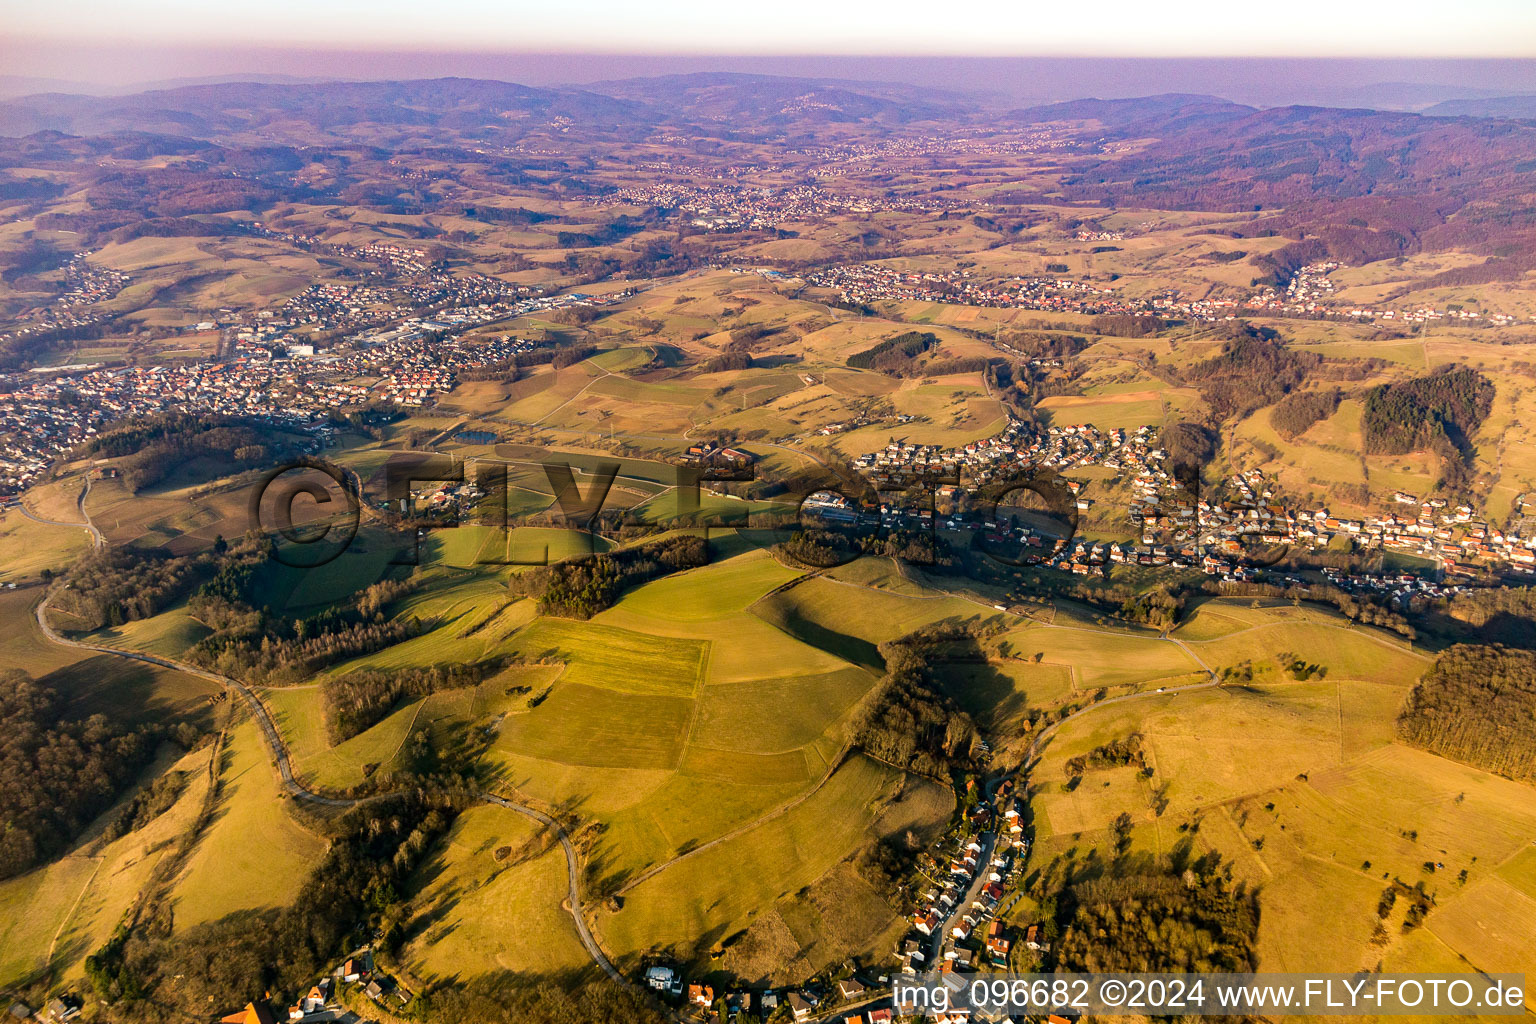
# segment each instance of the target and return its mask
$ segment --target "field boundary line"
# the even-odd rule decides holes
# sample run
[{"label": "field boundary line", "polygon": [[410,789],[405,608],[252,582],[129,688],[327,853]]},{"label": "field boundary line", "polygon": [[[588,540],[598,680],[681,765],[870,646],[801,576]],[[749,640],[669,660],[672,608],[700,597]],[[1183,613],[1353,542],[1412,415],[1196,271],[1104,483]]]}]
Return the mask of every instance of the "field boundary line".
[{"label": "field boundary line", "polygon": [[85,895],[90,888],[106,859],[104,854],[99,854],[89,858],[93,861],[93,869],[91,874],[82,885],[73,902],[54,933],[44,958],[42,971],[51,983],[54,969],[54,959],[59,941],[73,919]]},{"label": "field boundary line", "polygon": [[794,809],[820,791],[847,759],[853,748],[853,743],[845,742],[820,779],[813,786],[760,816],[689,850],[683,852],[664,862],[653,866],[614,892],[613,896],[620,896],[679,862],[711,848],[738,837],[767,822],[773,820]]}]

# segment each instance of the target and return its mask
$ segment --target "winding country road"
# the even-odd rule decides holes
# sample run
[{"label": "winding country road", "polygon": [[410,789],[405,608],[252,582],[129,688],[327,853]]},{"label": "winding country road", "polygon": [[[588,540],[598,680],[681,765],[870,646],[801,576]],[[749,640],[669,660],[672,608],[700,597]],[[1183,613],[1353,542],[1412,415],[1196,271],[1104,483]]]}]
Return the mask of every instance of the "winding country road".
[{"label": "winding country road", "polygon": [[85,501],[90,492],[92,479],[87,472],[84,485],[77,499],[77,505],[84,522],[50,520],[33,513],[26,505],[24,501],[20,502],[17,507],[24,517],[45,525],[85,529],[90,533],[94,548],[101,549],[105,543],[103,536],[91,520],[84,507]]},{"label": "winding country road", "polygon": [[[37,623],[44,637],[58,645],[110,655],[177,671],[212,682],[238,695],[251,710],[263,733],[284,788],[292,797],[323,806],[345,808],[357,806],[388,795],[384,794],[360,798],[341,798],[325,796],[308,789],[295,777],[287,749],[267,708],[256,693],[239,681],[170,659],[141,652],[69,639],[56,632],[47,621],[46,611],[50,595],[36,605]],[[511,810],[552,829],[564,852],[568,870],[568,892],[563,907],[572,918],[580,940],[592,961],[617,983],[627,986],[631,984],[604,954],[588,927],[581,902],[578,856],[569,835],[555,819],[535,809],[494,794],[482,792],[477,795],[482,802]]]}]

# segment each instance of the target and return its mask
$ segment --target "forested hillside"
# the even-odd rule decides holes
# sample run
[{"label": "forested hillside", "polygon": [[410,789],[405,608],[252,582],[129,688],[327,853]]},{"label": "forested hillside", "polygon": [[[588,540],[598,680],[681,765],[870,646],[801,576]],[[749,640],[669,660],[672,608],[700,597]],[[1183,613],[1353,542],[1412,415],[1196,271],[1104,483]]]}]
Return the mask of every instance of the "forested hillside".
[{"label": "forested hillside", "polygon": [[1377,386],[1366,393],[1362,423],[1366,450],[1372,453],[1399,454],[1432,448],[1444,440],[1460,446],[1490,412],[1494,393],[1494,385],[1477,370],[1446,366],[1427,376]]},{"label": "forested hillside", "polygon": [[85,720],[67,718],[59,695],[18,670],[0,671],[0,823],[0,878],[10,877],[58,854],[98,814],[106,809],[153,754],[154,743],[148,732],[126,729],[97,714]]},{"label": "forested hillside", "polygon": [[1430,751],[1519,781],[1536,784],[1536,653],[1477,645],[1457,645],[1442,653],[1431,670],[1411,692],[1397,722],[1398,732],[1406,741]]},{"label": "forested hillside", "polygon": [[1239,417],[1280,399],[1303,382],[1308,371],[1321,361],[1315,354],[1289,350],[1275,331],[1243,325],[1228,327],[1229,335],[1219,354],[1192,366],[1184,374],[1184,379],[1199,388],[1217,422]]}]

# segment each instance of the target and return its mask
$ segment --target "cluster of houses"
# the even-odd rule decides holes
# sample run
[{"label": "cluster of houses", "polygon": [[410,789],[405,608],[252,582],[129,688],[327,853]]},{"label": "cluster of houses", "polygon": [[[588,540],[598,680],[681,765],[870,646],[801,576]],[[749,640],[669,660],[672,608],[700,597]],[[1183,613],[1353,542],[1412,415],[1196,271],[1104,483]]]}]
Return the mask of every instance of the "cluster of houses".
[{"label": "cluster of houses", "polygon": [[878,486],[911,474],[965,472],[966,478],[983,484],[992,478],[997,468],[1013,463],[1042,467],[1058,473],[1099,465],[1133,477],[1139,487],[1155,489],[1170,479],[1163,466],[1168,454],[1158,446],[1156,431],[1146,425],[1129,432],[1120,427],[1105,431],[1090,425],[1054,425],[1038,431],[1017,420],[1013,420],[997,435],[951,448],[893,440],[882,450],[858,456],[854,465]]},{"label": "cluster of houses", "polygon": [[846,202],[810,183],[787,186],[752,186],[730,183],[699,185],[671,182],[625,187],[601,199],[605,205],[615,202],[671,209],[689,217],[692,226],[709,231],[737,231],[770,229],[786,222],[818,219],[845,210]]},{"label": "cluster of houses", "polygon": [[[284,1012],[275,1009],[267,999],[255,1000],[218,1018],[220,1024],[277,1024],[285,1020],[291,1024],[330,1024],[334,1022],[357,1024],[375,1024],[346,1008],[341,998],[342,987],[353,986],[382,1010],[396,1014],[410,1002],[412,995],[377,966],[370,951],[364,950],[349,957],[298,997]],[[37,1024],[72,1024],[80,1018],[83,1006],[80,1000],[70,995],[62,995],[50,999],[42,1008],[35,1010],[20,1001],[10,1004],[8,1015],[13,1022],[33,1022]]]},{"label": "cluster of houses", "polygon": [[[730,232],[774,229],[785,223],[815,221],[839,214],[863,214],[899,210],[927,212],[950,205],[948,197],[859,195],[840,195],[823,190],[820,186],[809,182],[786,186],[754,186],[730,182],[704,185],[666,181],[626,187],[599,198],[602,205],[620,204],[660,207],[687,216],[692,226],[710,232]],[[674,164],[667,169],[674,174],[678,169]]]},{"label": "cluster of houses", "polygon": [[[764,1021],[785,1009],[792,1021],[805,1021],[832,1006],[863,1003],[870,1000],[873,990],[854,977],[841,979],[826,989],[811,987],[792,989],[733,989],[717,992],[713,986],[702,982],[685,983],[675,967],[664,965],[652,965],[643,972],[643,982],[648,989],[681,1005],[688,1018],[705,1021],[709,1024],[728,1024],[743,1014],[751,1014]],[[847,1024],[892,1024],[893,1014],[889,1008],[873,1008],[853,1012],[839,1019]]]},{"label": "cluster of houses", "polygon": [[750,471],[757,458],[752,453],[730,446],[719,440],[712,439],[690,445],[679,460],[682,464],[701,468],[706,479],[750,479]]},{"label": "cluster of houses", "polygon": [[[1353,517],[1333,514],[1327,508],[1290,509],[1276,502],[1275,484],[1256,469],[1234,475],[1223,487],[1224,497],[1190,496],[1174,479],[1154,428],[1102,430],[1092,425],[1053,425],[1041,431],[1014,420],[999,435],[951,448],[892,439],[884,449],[859,456],[854,464],[880,492],[893,492],[914,477],[963,478],[968,486],[995,481],[1010,466],[1042,467],[1060,473],[1092,467],[1112,470],[1130,489],[1124,513],[1140,534],[1140,544],[1080,541],[1058,552],[1047,563],[1079,575],[1102,573],[1115,564],[1198,569],[1234,582],[1252,578],[1247,555],[1259,546],[1292,545],[1326,549],[1337,537],[1348,537],[1356,548],[1385,550],[1429,560],[1445,577],[1474,577],[1488,571],[1536,574],[1536,531],[1504,531],[1487,523],[1469,506],[1397,492],[1392,511]],[[1011,541],[1010,529],[966,513],[963,489],[948,484],[935,489],[939,516],[927,511],[904,512],[882,504],[883,522],[887,527],[916,524],[956,531],[981,528],[992,542]],[[1079,479],[1063,480],[1075,512],[1087,512],[1096,505]],[[1043,546],[1040,532],[1023,525],[1010,528],[1020,542]],[[853,521],[851,505],[826,509],[829,517]],[[1394,582],[1395,576],[1365,583],[1377,590]],[[1414,577],[1410,586],[1417,590],[1434,585]]]},{"label": "cluster of houses", "polygon": [[317,283],[292,296],[276,309],[259,312],[257,317],[281,320],[297,329],[303,327],[313,331],[354,332],[391,324],[427,309],[447,327],[468,327],[514,317],[525,313],[593,302],[590,296],[574,293],[546,297],[530,286],[509,284],[483,274],[434,272],[422,278],[399,280],[381,270],[378,279],[361,284]]},{"label": "cluster of houses", "polygon": [[54,302],[55,307],[66,308],[93,304],[113,298],[131,281],[131,276],[124,272],[89,262],[90,252],[79,252],[71,256],[64,266],[66,291]]},{"label": "cluster of houses", "polygon": [[[872,161],[965,155],[1031,154],[1072,145],[1069,131],[1055,126],[1006,128],[991,125],[983,135],[916,133],[884,138],[851,140],[800,146],[786,151],[791,154],[810,158],[815,166],[810,173],[819,177],[835,177],[847,173],[867,172]],[[883,209],[904,210],[925,210],[942,209],[961,204],[967,209],[989,209],[993,204],[972,196],[952,198],[940,193],[916,193],[879,197]]]},{"label": "cluster of houses", "polygon": [[219,1024],[275,1024],[284,1019],[291,1024],[328,1024],[335,1021],[368,1024],[372,1022],[347,1009],[340,996],[344,986],[353,986],[382,1010],[396,1014],[410,1002],[412,995],[376,966],[371,951],[362,951],[344,961],[300,996],[286,1011],[286,1017],[280,1017],[267,1000],[256,1000],[220,1018]]},{"label": "cluster of houses", "polygon": [[1127,237],[1125,231],[1078,229],[1074,236],[1077,241],[1116,241],[1123,240]]},{"label": "cluster of houses", "polygon": [[1466,326],[1508,326],[1519,322],[1519,317],[1504,313],[1485,313],[1465,308],[1438,309],[1432,306],[1397,309],[1334,305],[1335,287],[1328,275],[1342,266],[1336,261],[1325,261],[1302,266],[1288,282],[1282,294],[1271,287],[1248,299],[1246,306],[1260,311],[1294,315],[1328,314],[1358,320],[1375,320],[1414,324],[1449,321]]},{"label": "cluster of houses", "polygon": [[[331,246],[310,237],[271,232],[256,223],[249,230],[295,244],[373,261],[395,285],[316,283],[275,309],[196,324],[194,331],[223,331],[234,340],[231,358],[199,360],[178,365],[107,368],[95,364],[0,376],[0,496],[19,493],[41,476],[56,458],[85,441],[106,422],[164,411],[199,412],[259,418],[297,429],[322,429],[330,411],[381,399],[406,408],[426,405],[455,385],[454,371],[498,364],[533,345],[520,339],[477,339],[471,343],[443,336],[477,325],[536,312],[620,301],[628,292],[598,298],[578,293],[528,297],[528,289],[479,274],[450,274],[428,262],[421,251],[382,242],[363,246]],[[71,265],[80,287],[69,294],[105,299],[116,279],[78,257]],[[95,322],[89,305],[76,304],[18,328],[13,335]],[[353,330],[345,342],[316,355],[313,335]]]},{"label": "cluster of houses", "polygon": [[895,955],[901,972],[908,975],[978,970],[981,966],[1006,967],[1011,947],[1008,930],[996,916],[1008,884],[1028,855],[1018,800],[1005,797],[1003,814],[998,816],[988,804],[980,804],[967,819],[968,824],[952,842],[952,848],[940,847],[940,856],[932,856],[927,887],[918,900],[912,916],[912,930],[899,944]]},{"label": "cluster of houses", "polygon": [[1243,297],[1189,299],[1173,289],[1145,297],[1128,297],[1109,285],[1061,276],[982,280],[967,270],[902,271],[880,264],[831,265],[806,275],[808,284],[836,291],[843,302],[859,304],[887,301],[935,302],[982,307],[1096,315],[1154,316],[1208,322],[1236,319],[1240,315],[1371,320],[1420,323],[1451,319],[1468,326],[1504,326],[1523,321],[1510,314],[1480,314],[1471,310],[1441,311],[1432,307],[1373,309],[1332,305],[1325,300],[1333,294],[1321,264],[1301,276],[1297,292],[1266,288]]},{"label": "cluster of houses", "polygon": [[0,334],[0,343],[42,333],[92,326],[104,320],[104,314],[94,307],[113,298],[131,282],[131,276],[127,273],[90,262],[91,252],[76,252],[64,263],[64,291],[45,306],[31,307],[20,311],[12,330]]},{"label": "cluster of houses", "polygon": [[1471,505],[1452,505],[1441,497],[1422,500],[1406,492],[1395,492],[1394,503],[1400,510],[1354,517],[1333,515],[1328,508],[1290,509],[1275,502],[1273,485],[1258,469],[1234,475],[1227,483],[1233,495],[1231,500],[1184,502],[1163,510],[1143,505],[1143,542],[1151,543],[1155,532],[1172,529],[1176,540],[1194,538],[1213,553],[1237,553],[1243,544],[1327,546],[1338,537],[1348,538],[1355,548],[1378,549],[1414,556],[1435,564],[1446,577],[1474,577],[1486,569],[1536,574],[1536,537],[1503,531],[1480,519]]},{"label": "cluster of houses", "polygon": [[283,345],[272,343],[276,335],[251,332],[236,344],[232,359],[194,361],[178,366],[90,367],[53,373],[0,374],[0,495],[18,493],[38,479],[58,457],[90,439],[104,424],[121,419],[173,411],[255,418],[297,431],[325,435],[331,412],[380,400],[413,407],[427,403],[454,387],[456,372],[501,363],[533,344],[519,339],[425,341],[415,329],[384,343],[365,338],[338,347],[322,357],[289,358]]},{"label": "cluster of houses", "polygon": [[1330,272],[1338,268],[1340,264],[1334,260],[1310,264],[1300,267],[1287,284],[1285,289],[1286,299],[1291,303],[1309,303],[1308,311],[1314,311],[1317,302],[1325,302],[1333,297],[1334,287],[1332,280],[1328,276]]},{"label": "cluster of houses", "polygon": [[35,1024],[71,1024],[81,1016],[82,1004],[79,999],[67,994],[51,998],[40,1008],[35,1010],[24,1002],[18,1001],[13,1002],[8,1009],[8,1015],[12,1024],[20,1024],[31,1021]]}]

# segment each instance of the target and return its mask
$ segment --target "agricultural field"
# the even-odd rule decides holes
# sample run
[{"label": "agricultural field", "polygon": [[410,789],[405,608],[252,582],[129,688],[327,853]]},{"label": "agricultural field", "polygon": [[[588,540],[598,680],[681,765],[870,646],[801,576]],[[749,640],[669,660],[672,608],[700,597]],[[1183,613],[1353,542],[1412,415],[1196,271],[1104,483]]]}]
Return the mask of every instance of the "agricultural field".
[{"label": "agricultural field", "polygon": [[81,558],[91,550],[91,538],[84,528],[43,522],[27,517],[19,510],[10,510],[0,514],[0,585],[35,582],[45,570],[53,570]]},{"label": "agricultural field", "polygon": [[[634,956],[646,949],[676,945],[680,936],[686,936],[691,959],[751,922],[753,917],[834,869],[841,851],[856,845],[869,827],[893,807],[903,807],[895,816],[897,823],[911,798],[898,796],[897,776],[875,763],[858,758],[846,764],[804,802],[768,824],[676,862],[627,892],[623,910],[598,921],[605,939],[621,956]],[[935,808],[910,808],[920,822]]]},{"label": "agricultural field", "polygon": [[571,917],[560,907],[566,879],[565,857],[547,829],[504,808],[483,806],[462,813],[419,872],[420,891],[412,901],[409,929],[412,936],[401,956],[401,963],[419,984],[465,980],[499,971],[562,974],[595,970],[579,942]]},{"label": "agricultural field", "polygon": [[[1040,856],[1049,858],[1075,845],[1100,843],[1117,814],[1131,815],[1135,848],[1166,853],[1188,830],[1198,846],[1229,860],[1237,877],[1258,888],[1262,908],[1258,950],[1263,970],[1409,969],[1442,948],[1440,963],[1462,958],[1482,970],[1520,970],[1527,960],[1509,944],[1516,927],[1488,908],[1519,906],[1536,803],[1528,788],[1405,746],[1395,740],[1394,720],[1408,690],[1427,665],[1425,656],[1363,627],[1348,628],[1324,614],[1290,607],[1211,602],[1175,633],[1212,666],[1255,665],[1254,681],[1193,692],[1149,694],[1132,703],[1085,712],[1062,726],[1045,746],[1032,794]],[[1375,903],[1393,878],[1427,883],[1436,903],[1419,931],[1409,929],[1383,937],[1375,933]],[[1068,788],[1067,760],[1134,733],[1140,737],[1147,771],[1132,766],[1092,768]],[[1292,649],[1328,668],[1325,680],[1294,681],[1263,660]],[[1320,936],[1314,923],[1325,916],[1335,924]]]},{"label": "agricultural field", "polygon": [[218,766],[220,789],[213,820],[172,882],[169,899],[177,929],[185,929],[243,910],[282,907],[290,903],[326,844],[322,838],[293,818],[257,725],[250,719],[231,731]]},{"label": "agricultural field", "polygon": [[[1014,967],[1070,968],[1071,888],[1142,872],[1149,891],[1086,941],[1097,954],[1174,958],[1186,923],[1157,901],[1246,886],[1259,910],[1244,945],[1264,970],[1536,972],[1536,789],[1518,777],[1535,651],[1536,365],[1528,353],[1535,302],[1519,173],[1536,165],[1536,137],[1524,121],[1320,106],[1289,112],[1175,95],[1003,110],[894,83],[692,76],[547,89],[480,81],[217,84],[131,96],[0,100],[9,163],[0,180],[0,670],[23,670],[41,689],[5,704],[0,875],[0,985],[30,1002],[77,994],[89,1021],[219,1017],[264,997],[276,1010],[362,945],[405,997],[378,1007],[345,990],[359,1018],[435,1024],[490,992],[569,993],[664,962],[718,993],[884,979],[955,849],[1021,800],[1020,845],[997,863]],[[265,472],[318,458],[360,496],[356,539],[319,566],[300,567],[278,502],[250,504]],[[183,951],[211,932],[258,918],[269,931],[230,939],[216,998],[190,1000],[194,972],[113,966],[123,950]],[[1070,543],[1054,553],[1036,510],[988,518],[989,486],[1039,470],[1077,497]],[[801,501],[838,477],[873,500],[856,508]],[[449,478],[389,491],[401,463],[448,465]],[[289,509],[302,532],[340,521],[313,495]],[[1035,961],[1018,931],[1034,923],[1058,946]],[[45,598],[61,609],[62,644],[34,618]],[[1003,532],[1034,560],[988,558]],[[1486,737],[1478,715],[1517,708]],[[1194,475],[1206,509],[1183,515]]]}]

